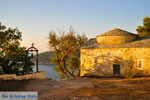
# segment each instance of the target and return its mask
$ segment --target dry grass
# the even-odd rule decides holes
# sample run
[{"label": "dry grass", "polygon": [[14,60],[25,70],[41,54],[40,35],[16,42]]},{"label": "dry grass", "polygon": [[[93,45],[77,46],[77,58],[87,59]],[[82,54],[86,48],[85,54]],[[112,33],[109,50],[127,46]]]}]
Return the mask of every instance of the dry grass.
[{"label": "dry grass", "polygon": [[114,78],[116,79],[110,78],[79,78],[70,80],[60,81],[40,80],[17,81],[0,81],[0,91],[25,91],[38,91],[39,93],[39,100],[54,100],[52,99],[59,100],[105,100],[150,100],[150,77],[146,77],[148,78],[140,78],[126,79]]}]

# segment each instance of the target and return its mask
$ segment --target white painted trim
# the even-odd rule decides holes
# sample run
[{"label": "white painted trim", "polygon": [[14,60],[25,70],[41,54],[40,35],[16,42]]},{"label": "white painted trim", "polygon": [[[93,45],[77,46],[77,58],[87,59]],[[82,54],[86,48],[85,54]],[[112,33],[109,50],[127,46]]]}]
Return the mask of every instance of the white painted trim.
[{"label": "white painted trim", "polygon": [[[137,62],[137,69],[141,69],[142,70],[144,66],[143,65],[144,59],[138,59]],[[141,68],[139,68],[139,63],[141,60]]]}]

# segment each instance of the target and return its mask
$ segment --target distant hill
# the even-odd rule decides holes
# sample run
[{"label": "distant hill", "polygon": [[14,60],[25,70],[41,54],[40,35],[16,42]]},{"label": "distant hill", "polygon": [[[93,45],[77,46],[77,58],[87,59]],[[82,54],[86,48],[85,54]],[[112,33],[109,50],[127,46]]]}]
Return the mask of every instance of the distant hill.
[{"label": "distant hill", "polygon": [[[39,56],[39,64],[50,64],[51,62],[51,57],[54,55],[52,51],[49,51],[45,52],[39,53],[38,58]],[[77,53],[77,54],[80,59],[80,52]],[[35,57],[34,58],[35,60]]]},{"label": "distant hill", "polygon": [[53,52],[51,51],[49,51],[45,52],[39,53],[38,57],[39,57],[38,61],[39,59],[39,64],[50,64],[50,59],[53,55]]}]

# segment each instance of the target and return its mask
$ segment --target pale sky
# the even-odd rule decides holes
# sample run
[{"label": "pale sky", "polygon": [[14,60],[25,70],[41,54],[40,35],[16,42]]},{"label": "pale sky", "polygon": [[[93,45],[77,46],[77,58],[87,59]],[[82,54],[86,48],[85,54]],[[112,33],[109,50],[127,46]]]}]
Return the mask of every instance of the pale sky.
[{"label": "pale sky", "polygon": [[29,47],[33,41],[35,45],[40,51],[41,52],[47,51],[49,50],[48,45],[48,39],[49,31],[51,30],[55,30],[58,28],[67,30],[68,29],[70,25],[72,25],[78,33],[85,33],[87,37],[92,38],[98,35],[110,30],[114,28],[118,28],[134,33],[136,33],[136,29],[138,25],[142,25],[142,21],[145,16],[150,16],[150,0],[0,0],[0,21],[2,24],[13,28],[18,27],[18,28],[22,33],[23,38],[22,36],[23,41],[22,42],[22,46],[23,46]]}]

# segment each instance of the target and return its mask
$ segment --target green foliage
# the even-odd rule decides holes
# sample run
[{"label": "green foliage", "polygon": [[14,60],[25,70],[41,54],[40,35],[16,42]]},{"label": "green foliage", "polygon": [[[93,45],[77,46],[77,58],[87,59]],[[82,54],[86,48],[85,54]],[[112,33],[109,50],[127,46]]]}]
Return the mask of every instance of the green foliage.
[{"label": "green foliage", "polygon": [[5,26],[0,23],[0,65],[2,69],[3,73],[8,74],[25,74],[26,64],[26,62],[24,61],[28,60],[28,64],[29,68],[28,67],[28,72],[32,72],[32,67],[30,66],[34,64],[28,59],[26,59],[26,48],[24,47],[20,47],[21,36],[21,32],[16,28],[15,29],[9,28],[7,30],[6,26]]},{"label": "green foliage", "polygon": [[138,32],[139,36],[144,37],[150,37],[150,17],[146,16],[143,20],[143,26],[138,26],[136,30]]},{"label": "green foliage", "polygon": [[65,74],[60,72],[58,75],[60,79],[63,79],[65,76]]},{"label": "green foliage", "polygon": [[54,55],[51,59],[51,63],[53,64],[57,64],[57,66],[55,68],[56,71],[60,73],[59,77],[71,78],[72,76],[72,78],[76,77],[75,72],[79,71],[80,69],[80,61],[78,55],[79,50],[80,52],[80,48],[87,40],[87,39],[85,35],[76,35],[76,33],[72,27],[70,27],[70,30],[66,33],[62,31],[61,31],[58,33],[57,33],[53,31],[50,32],[49,37],[49,45],[53,50]]},{"label": "green foliage", "polygon": [[58,57],[51,57],[51,64],[58,64],[56,63],[58,59],[56,58]]},{"label": "green foliage", "polygon": [[63,67],[64,66],[58,65],[54,67],[54,69],[56,72],[60,72],[60,70],[64,70]]},{"label": "green foliage", "polygon": [[80,70],[79,70],[75,72],[75,75],[76,77],[80,76]]},{"label": "green foliage", "polygon": [[80,63],[80,61],[78,57],[79,56],[73,55],[69,57],[68,65],[68,69],[72,71],[73,73],[74,70],[79,69]]}]

